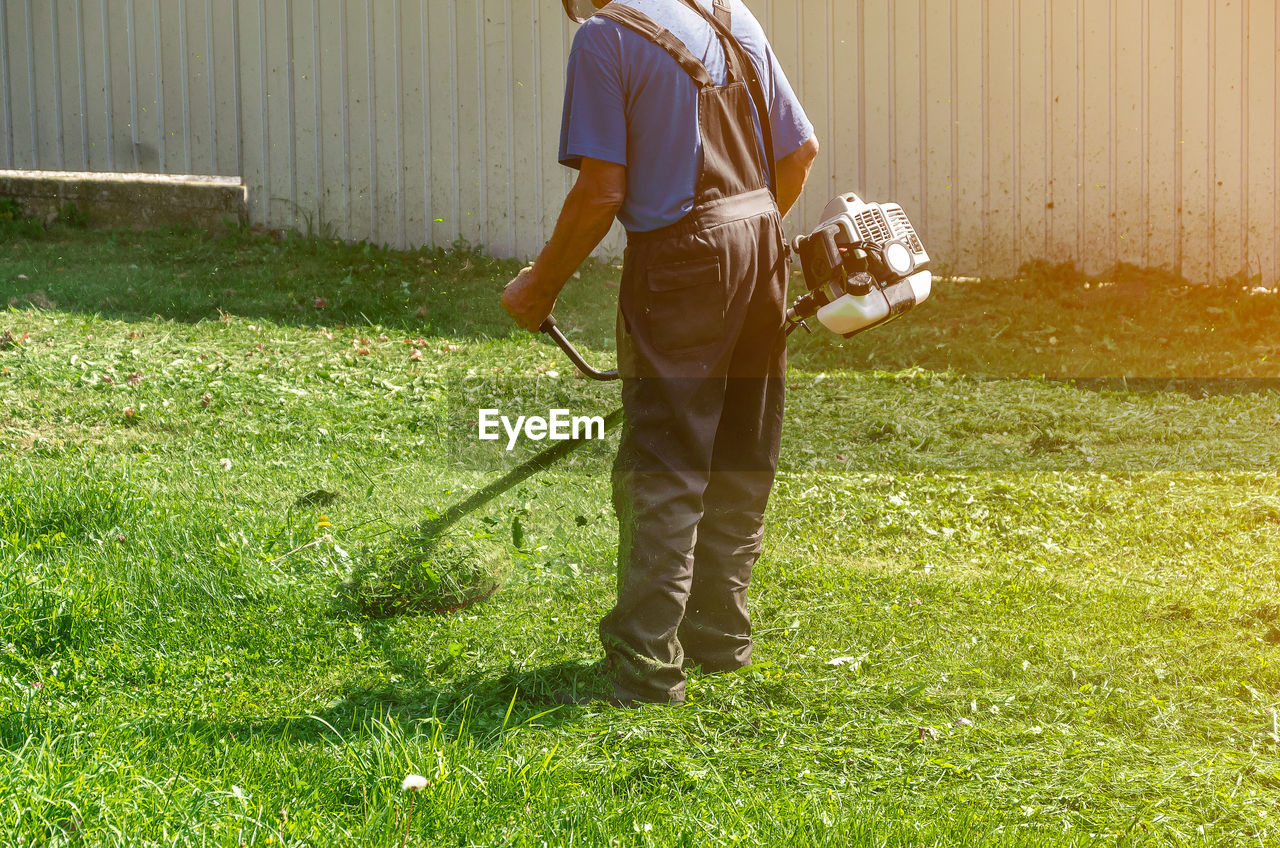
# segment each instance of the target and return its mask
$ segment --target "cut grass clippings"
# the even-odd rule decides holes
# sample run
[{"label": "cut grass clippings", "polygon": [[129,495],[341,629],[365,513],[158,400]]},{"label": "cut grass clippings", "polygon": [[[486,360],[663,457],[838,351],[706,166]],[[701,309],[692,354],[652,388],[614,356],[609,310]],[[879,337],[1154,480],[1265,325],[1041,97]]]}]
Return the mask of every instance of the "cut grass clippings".
[{"label": "cut grass clippings", "polygon": [[[511,327],[496,297],[518,266],[466,248],[412,252],[244,234],[91,233],[55,229],[0,241],[0,453],[0,843],[18,845],[401,845],[469,845],[1273,845],[1279,840],[1280,542],[1280,315],[1275,294],[1024,282],[938,283],[933,300],[896,324],[846,341],[819,334],[794,343],[782,466],[752,592],[755,665],[732,676],[693,676],[685,708],[555,707],[554,690],[598,691],[596,622],[610,605],[616,528],[607,502],[612,442],[591,445],[460,523],[446,540],[469,563],[496,556],[506,582],[490,600],[452,615],[368,618],[342,587],[408,533],[531,454],[475,438],[476,411],[607,413],[618,390],[578,379],[553,346]],[[611,363],[616,268],[588,267],[563,296],[557,317],[596,362]],[[410,821],[403,777],[425,776]]]}]

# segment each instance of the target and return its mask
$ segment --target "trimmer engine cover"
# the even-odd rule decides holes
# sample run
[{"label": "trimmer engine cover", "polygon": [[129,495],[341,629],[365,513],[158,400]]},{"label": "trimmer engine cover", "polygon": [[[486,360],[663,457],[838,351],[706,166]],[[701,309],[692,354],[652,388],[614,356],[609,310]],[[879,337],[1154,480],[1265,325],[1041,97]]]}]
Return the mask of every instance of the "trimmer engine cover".
[{"label": "trimmer engine cover", "polygon": [[796,238],[793,249],[800,259],[808,292],[795,302],[787,317],[795,325],[815,315],[826,328],[848,337],[897,317],[924,301],[930,295],[932,275],[926,268],[930,258],[904,210],[896,203],[866,203],[853,193],[837,196],[824,209],[821,222],[809,235]]}]

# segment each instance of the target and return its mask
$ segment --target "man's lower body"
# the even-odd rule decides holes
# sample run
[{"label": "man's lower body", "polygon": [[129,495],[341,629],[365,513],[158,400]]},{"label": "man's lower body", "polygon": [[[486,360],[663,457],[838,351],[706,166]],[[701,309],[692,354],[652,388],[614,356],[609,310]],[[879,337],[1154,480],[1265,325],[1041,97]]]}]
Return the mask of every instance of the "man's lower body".
[{"label": "man's lower body", "polygon": [[679,703],[685,695],[685,668],[700,666],[707,671],[731,671],[749,663],[752,645],[746,593],[762,544],[764,514],[777,466],[785,384],[784,306],[786,270],[776,210],[673,237],[629,242],[623,276],[618,334],[625,423],[613,477],[613,500],[619,524],[618,603],[599,624],[617,699]]}]

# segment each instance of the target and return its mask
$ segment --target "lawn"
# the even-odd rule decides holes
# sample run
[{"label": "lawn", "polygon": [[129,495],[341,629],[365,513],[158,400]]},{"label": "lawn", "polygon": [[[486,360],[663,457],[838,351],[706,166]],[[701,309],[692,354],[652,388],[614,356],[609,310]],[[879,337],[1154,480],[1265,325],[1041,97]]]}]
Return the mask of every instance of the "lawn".
[{"label": "lawn", "polygon": [[[512,328],[496,298],[518,267],[465,247],[414,252],[251,234],[38,232],[7,223],[0,236],[0,658],[0,843],[7,845],[818,845],[851,846],[1280,845],[1280,296],[1225,288],[1184,290],[1165,275],[1128,270],[1112,285],[1041,265],[1016,281],[939,281],[933,300],[896,324],[846,341],[823,335],[793,337],[788,420],[765,553],[753,581],[756,665],[736,675],[693,677],[684,708],[553,707],[550,691],[591,682],[598,620],[611,603],[615,526],[607,500],[612,441],[590,445],[458,525],[439,560],[496,563],[507,582],[491,600],[449,616],[366,617],[343,586],[398,538],[531,454],[475,438],[477,408],[606,414],[618,390],[579,379],[553,345]],[[587,267],[562,300],[557,317],[597,363],[610,365],[617,268]],[[416,795],[400,788],[410,772],[428,781]]]}]

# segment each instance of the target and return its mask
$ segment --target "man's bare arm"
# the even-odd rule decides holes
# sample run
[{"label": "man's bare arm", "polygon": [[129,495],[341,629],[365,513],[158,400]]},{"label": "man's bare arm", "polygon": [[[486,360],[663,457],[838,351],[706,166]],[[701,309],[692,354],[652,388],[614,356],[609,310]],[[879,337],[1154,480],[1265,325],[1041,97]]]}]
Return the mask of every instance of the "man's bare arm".
[{"label": "man's bare arm", "polygon": [[606,236],[625,198],[626,170],[625,166],[584,157],[578,178],[567,196],[553,233],[534,265],[526,269],[508,285],[502,296],[502,305],[521,327],[535,333],[553,309],[558,295],[568,279]]},{"label": "man's bare arm", "polygon": [[789,212],[801,194],[819,150],[819,144],[816,138],[811,137],[796,150],[777,162],[776,167],[778,198],[778,205],[784,216]]}]

